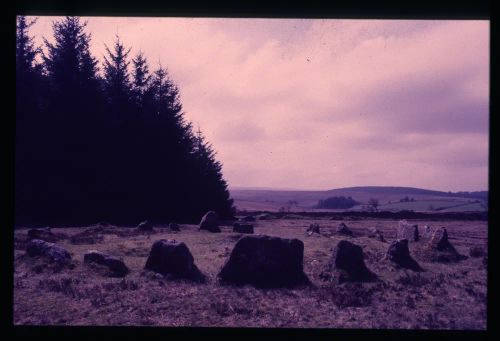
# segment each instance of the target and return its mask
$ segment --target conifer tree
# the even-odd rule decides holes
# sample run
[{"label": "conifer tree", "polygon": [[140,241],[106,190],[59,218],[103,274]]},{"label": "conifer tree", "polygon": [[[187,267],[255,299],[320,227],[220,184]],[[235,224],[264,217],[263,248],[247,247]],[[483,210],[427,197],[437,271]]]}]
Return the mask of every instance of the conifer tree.
[{"label": "conifer tree", "polygon": [[16,45],[16,112],[19,143],[16,147],[16,224],[85,224],[103,220],[124,224],[134,224],[144,219],[162,222],[178,219],[196,222],[209,209],[215,210],[223,217],[232,216],[232,205],[222,173],[221,164],[216,161],[213,149],[204,139],[200,131],[194,134],[192,124],[185,119],[178,88],[170,78],[166,68],[160,66],[151,74],[144,54],[140,53],[132,60],[132,73],[129,73],[130,62],[128,58],[131,48],[125,48],[117,36],[113,49],[107,48],[103,66],[103,77],[99,77],[97,61],[90,51],[91,34],[85,32],[86,23],[75,17],[67,17],[53,23],[54,42],[50,43],[45,39],[46,53],[42,55],[43,69],[35,62],[38,51],[27,31],[35,23],[19,17]]},{"label": "conifer tree", "polygon": [[28,21],[25,16],[17,16],[16,29],[17,30],[16,37],[16,80],[23,80],[39,70],[39,64],[36,63],[36,56],[40,53],[40,49],[34,46],[34,39],[29,34],[29,28],[35,24],[37,20],[37,18]]},{"label": "conifer tree", "polygon": [[47,205],[45,211],[48,216],[59,215],[60,220],[76,219],[86,213],[89,220],[94,218],[88,203],[94,199],[100,197],[99,178],[102,174],[96,167],[96,163],[105,159],[100,149],[103,123],[103,102],[98,73],[97,61],[90,51],[91,34],[85,32],[86,22],[81,23],[79,17],[67,17],[53,23],[54,44],[44,39],[47,53],[43,55],[44,66],[49,84],[50,92],[48,98],[49,103],[42,128],[44,131],[43,154],[50,162],[43,163],[41,171],[45,178],[43,191],[46,197]]},{"label": "conifer tree", "polygon": [[97,86],[98,74],[97,60],[91,54],[89,46],[92,34],[84,32],[87,22],[81,23],[79,17],[66,17],[64,20],[53,22],[53,26],[55,45],[44,39],[46,47],[48,51],[48,55],[44,55],[44,64],[51,81],[53,89],[58,94],[62,93],[69,95],[73,98],[78,98],[81,93],[82,88],[89,88]]},{"label": "conifer tree", "polygon": [[124,109],[128,106],[131,99],[132,92],[129,76],[128,68],[130,63],[127,59],[131,49],[132,48],[126,49],[120,41],[119,37],[117,35],[113,52],[106,46],[107,56],[104,56],[104,82],[106,91],[112,108],[119,111]]},{"label": "conifer tree", "polygon": [[222,164],[214,158],[216,154],[211,144],[206,142],[199,128],[194,138],[194,143],[193,156],[196,162],[199,179],[203,180],[199,184],[200,188],[198,190],[202,193],[201,197],[202,201],[199,205],[201,212],[208,210],[214,210],[224,217],[228,218],[234,215],[233,201],[230,197],[227,184],[222,175]]},{"label": "conifer tree", "polygon": [[[188,203],[188,196],[185,190],[187,180],[187,160],[191,145],[185,138],[187,133],[183,116],[182,107],[179,96],[179,91],[170,78],[167,69],[159,65],[152,75],[149,92],[152,97],[152,105],[149,109],[146,117],[149,134],[149,143],[151,147],[148,151],[148,162],[153,166],[148,186],[151,190],[151,196],[152,202],[149,207],[158,211],[163,210],[169,214],[181,216],[185,214]],[[165,193],[171,193],[175,195],[165,197]]]},{"label": "conifer tree", "polygon": [[40,182],[36,174],[30,170],[37,165],[40,154],[39,146],[41,141],[40,123],[43,123],[41,112],[43,107],[45,95],[41,66],[36,59],[40,52],[39,48],[35,47],[33,37],[29,35],[29,28],[35,24],[37,19],[28,20],[25,16],[17,16],[16,21],[16,114],[15,169],[15,217],[17,222],[21,217],[21,213],[35,204],[38,199],[35,194]]},{"label": "conifer tree", "polygon": [[134,100],[137,106],[141,108],[144,106],[144,101],[147,101],[149,96],[147,92],[150,84],[151,78],[147,61],[142,52],[139,52],[133,60],[133,94]]}]

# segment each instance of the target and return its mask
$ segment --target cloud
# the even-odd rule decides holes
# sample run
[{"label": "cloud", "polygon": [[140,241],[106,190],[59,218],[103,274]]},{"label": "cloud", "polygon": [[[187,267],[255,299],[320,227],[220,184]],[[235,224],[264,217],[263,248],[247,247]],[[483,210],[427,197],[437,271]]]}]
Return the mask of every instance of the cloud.
[{"label": "cloud", "polygon": [[[487,188],[488,168],[489,72],[489,21],[385,20],[226,19],[190,18],[89,18],[88,30],[93,34],[92,51],[100,58],[104,53],[104,43],[111,45],[117,32],[125,44],[133,47],[133,54],[140,50],[148,57],[151,69],[156,68],[159,58],[179,87],[186,118],[200,128],[217,151],[217,157],[223,164],[224,175],[231,186],[262,186],[266,187],[329,188],[357,185],[400,185],[452,190],[475,190]],[[42,17],[33,28],[34,34],[50,36],[50,20]]]}]

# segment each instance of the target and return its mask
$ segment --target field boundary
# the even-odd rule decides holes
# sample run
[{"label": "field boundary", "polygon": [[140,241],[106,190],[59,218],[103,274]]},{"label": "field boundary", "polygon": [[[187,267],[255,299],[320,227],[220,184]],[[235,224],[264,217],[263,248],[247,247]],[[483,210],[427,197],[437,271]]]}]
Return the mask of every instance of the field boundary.
[{"label": "field boundary", "polygon": [[[300,212],[294,211],[293,215],[298,215],[310,217],[329,217],[333,220],[342,220],[349,217],[354,218],[399,219],[416,219],[439,220],[465,220],[469,221],[473,220],[484,221],[488,221],[488,212],[442,212],[430,213],[424,212],[404,211],[394,212],[388,211],[368,212],[364,211],[328,212]],[[250,214],[263,214],[267,213],[280,218],[292,214],[292,212],[255,211],[241,211],[236,213],[237,215]]]}]

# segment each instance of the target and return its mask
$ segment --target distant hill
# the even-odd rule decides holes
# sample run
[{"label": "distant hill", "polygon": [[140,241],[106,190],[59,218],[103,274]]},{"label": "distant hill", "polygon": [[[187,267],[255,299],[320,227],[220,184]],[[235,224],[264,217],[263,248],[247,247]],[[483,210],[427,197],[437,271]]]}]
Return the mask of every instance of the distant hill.
[{"label": "distant hill", "polygon": [[477,191],[469,192],[465,191],[455,192],[448,192],[433,190],[410,187],[379,186],[362,186],[360,187],[352,187],[335,189],[326,191],[329,192],[336,193],[340,191],[357,192],[361,192],[379,194],[411,195],[427,195],[447,197],[458,197],[475,199],[488,200],[488,191]]},{"label": "distant hill", "polygon": [[[240,210],[260,210],[277,211],[281,210],[298,211],[320,211],[312,207],[317,205],[319,200],[324,200],[331,197],[350,197],[362,204],[357,207],[352,210],[362,210],[371,198],[377,198],[380,204],[379,209],[393,211],[406,209],[418,211],[432,211],[436,210],[461,211],[467,210],[478,211],[483,211],[487,210],[488,191],[460,192],[448,192],[410,187],[378,186],[360,186],[334,189],[323,191],[286,190],[230,188],[230,192],[236,206]],[[406,196],[412,202],[401,202]]]}]

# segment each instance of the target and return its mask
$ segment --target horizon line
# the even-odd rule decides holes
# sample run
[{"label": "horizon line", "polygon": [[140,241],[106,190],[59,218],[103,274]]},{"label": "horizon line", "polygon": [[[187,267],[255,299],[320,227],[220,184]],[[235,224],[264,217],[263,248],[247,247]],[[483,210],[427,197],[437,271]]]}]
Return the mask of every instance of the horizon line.
[{"label": "horizon line", "polygon": [[305,189],[303,188],[276,187],[262,186],[228,186],[228,190],[256,190],[279,191],[331,191],[335,190],[348,189],[362,187],[366,187],[403,188],[407,188],[424,190],[442,192],[446,193],[451,192],[451,193],[466,192],[488,192],[490,189],[470,190],[461,190],[453,191],[449,190],[431,189],[419,187],[405,186],[383,185],[363,185],[343,187],[330,188],[326,189],[310,188]]}]

